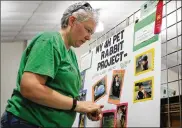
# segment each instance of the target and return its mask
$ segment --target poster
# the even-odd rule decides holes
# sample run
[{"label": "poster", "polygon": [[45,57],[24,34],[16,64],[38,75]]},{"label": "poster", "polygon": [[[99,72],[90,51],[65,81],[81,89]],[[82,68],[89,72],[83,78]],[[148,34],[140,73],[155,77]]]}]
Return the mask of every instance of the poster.
[{"label": "poster", "polygon": [[102,112],[102,117],[100,126],[101,128],[104,127],[114,127],[115,128],[116,126],[116,110],[106,110]]},{"label": "poster", "polygon": [[[85,128],[86,126],[86,114],[82,113],[77,113],[78,117],[78,126],[76,127],[81,128]],[[78,96],[79,101],[86,101],[87,90],[85,88],[84,90],[80,90],[79,97]]]},{"label": "poster", "polygon": [[81,64],[80,70],[82,71],[86,70],[90,68],[92,63],[92,52],[89,52],[85,54],[86,55],[81,56],[81,63],[80,66]]},{"label": "poster", "polygon": [[81,113],[79,113],[79,119],[78,128],[85,128],[86,126],[86,115]]},{"label": "poster", "polygon": [[107,77],[106,76],[104,77],[98,81],[96,83],[93,87],[92,90],[92,101],[95,102],[99,100],[101,98],[106,95],[107,91]]},{"label": "poster", "polygon": [[124,77],[125,70],[113,70],[112,80],[109,93],[109,97],[108,101],[109,103],[118,104],[120,101],[120,97],[122,92]]},{"label": "poster", "polygon": [[140,17],[142,18],[150,14],[152,11],[153,10],[155,9],[158,2],[158,0],[149,0],[146,2],[140,7],[141,11]]},{"label": "poster", "polygon": [[[85,78],[84,87],[87,91],[86,101],[91,101],[95,103],[104,105],[103,112],[107,112],[112,110],[112,116],[103,113],[105,117],[110,117],[108,118],[103,118],[102,121],[93,121],[87,120],[86,127],[99,127],[111,124],[117,126],[117,110],[118,105],[123,105],[127,108],[126,119],[122,118],[122,128],[124,124],[127,127],[160,127],[160,109],[161,77],[161,40],[159,35],[152,34],[153,30],[155,17],[154,13],[152,13],[144,19],[140,20],[137,24],[134,23],[123,29],[114,34],[102,42],[92,49],[92,63],[90,68],[86,70]],[[118,81],[120,87],[116,89],[117,91],[113,92],[113,82],[115,77]],[[122,103],[128,103],[125,105]],[[117,73],[119,77],[117,78]]]},{"label": "poster", "polygon": [[85,76],[86,70],[84,70],[80,73],[81,75],[81,88],[79,89],[83,89],[84,87]]},{"label": "poster", "polygon": [[79,100],[82,101],[86,101],[87,90],[85,89],[86,90],[81,90],[79,94]]},{"label": "poster", "polygon": [[121,103],[119,104],[118,104],[116,109],[117,111],[117,120],[116,118],[117,122],[117,126],[116,124],[117,128],[122,128],[127,127],[127,123],[128,109],[128,103]]}]

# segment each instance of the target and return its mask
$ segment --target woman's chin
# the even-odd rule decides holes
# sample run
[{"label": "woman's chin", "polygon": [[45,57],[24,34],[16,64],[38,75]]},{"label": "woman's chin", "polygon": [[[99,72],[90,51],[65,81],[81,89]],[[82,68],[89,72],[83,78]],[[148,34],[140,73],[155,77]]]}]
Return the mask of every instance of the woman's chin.
[{"label": "woman's chin", "polygon": [[73,47],[77,48],[81,46],[83,44],[81,43],[77,42],[79,43],[75,43],[77,44]]}]

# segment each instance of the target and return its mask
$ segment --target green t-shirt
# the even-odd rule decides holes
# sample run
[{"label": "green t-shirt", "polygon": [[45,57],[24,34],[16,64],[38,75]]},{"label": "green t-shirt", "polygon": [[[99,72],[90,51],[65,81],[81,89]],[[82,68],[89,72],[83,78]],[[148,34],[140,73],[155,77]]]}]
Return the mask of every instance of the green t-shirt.
[{"label": "green t-shirt", "polygon": [[8,104],[6,110],[23,119],[29,122],[42,127],[49,128],[71,127],[72,126],[76,116],[76,112],[65,110],[60,110],[52,108],[37,104],[23,97],[20,93],[20,83],[23,72],[26,71],[48,76],[48,80],[47,80],[45,85],[55,90],[64,95],[75,98],[79,96],[79,92],[81,85],[81,78],[79,70],[75,53],[71,49],[67,50],[59,32],[45,32],[36,36],[25,50],[23,53],[18,73],[17,80],[17,84],[16,82],[17,88],[13,92],[11,99],[8,100]]}]

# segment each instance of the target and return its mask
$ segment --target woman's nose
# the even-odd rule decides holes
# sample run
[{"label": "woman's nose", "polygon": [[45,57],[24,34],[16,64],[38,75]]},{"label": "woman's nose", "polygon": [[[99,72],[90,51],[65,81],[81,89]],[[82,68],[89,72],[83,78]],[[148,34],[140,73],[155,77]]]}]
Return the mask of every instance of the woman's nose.
[{"label": "woman's nose", "polygon": [[86,36],[85,35],[85,40],[90,40],[91,39],[91,35],[90,34]]}]

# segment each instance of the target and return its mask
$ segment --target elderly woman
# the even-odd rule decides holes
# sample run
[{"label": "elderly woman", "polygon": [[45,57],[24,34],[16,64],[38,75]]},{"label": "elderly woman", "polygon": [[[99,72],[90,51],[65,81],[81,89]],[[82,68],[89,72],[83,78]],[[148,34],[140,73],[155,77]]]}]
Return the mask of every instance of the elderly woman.
[{"label": "elderly woman", "polygon": [[94,32],[98,21],[98,17],[96,11],[91,7],[89,3],[86,2],[76,3],[77,4],[72,5],[65,11],[61,20],[61,30],[58,32],[44,32],[40,34],[33,38],[30,44],[23,53],[19,68],[16,86],[18,86],[14,90],[11,99],[8,100],[8,104],[5,112],[1,118],[1,128],[39,128],[37,127],[51,128],[70,127],[72,126],[76,116],[76,112],[86,113],[89,119],[96,121],[101,118],[101,109],[104,105],[100,105],[90,102],[92,101],[76,101],[79,95],[79,91],[81,86],[81,82],[80,71],[79,72],[76,56],[74,52],[71,48],[71,46],[75,47],[79,47],[83,44],[88,40],[90,40],[91,36]]}]

